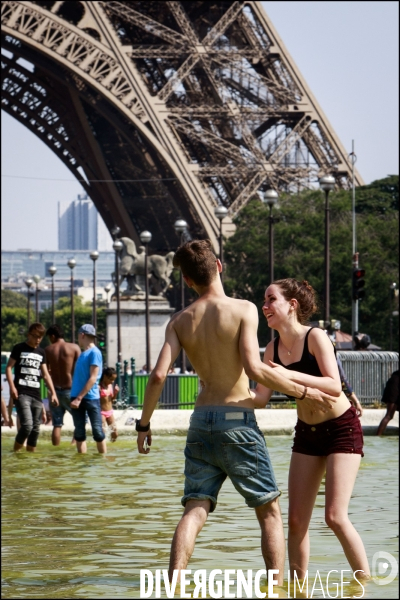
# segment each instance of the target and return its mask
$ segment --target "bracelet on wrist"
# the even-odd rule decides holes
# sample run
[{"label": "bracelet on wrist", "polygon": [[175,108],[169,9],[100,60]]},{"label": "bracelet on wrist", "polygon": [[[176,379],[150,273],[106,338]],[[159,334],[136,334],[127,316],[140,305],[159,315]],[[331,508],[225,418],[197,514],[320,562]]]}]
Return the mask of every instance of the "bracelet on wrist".
[{"label": "bracelet on wrist", "polygon": [[306,396],[308,389],[305,385],[304,388],[304,390],[302,396],[296,399],[299,400],[303,400]]},{"label": "bracelet on wrist", "polygon": [[150,429],[150,420],[148,424],[148,425],[145,426],[141,425],[141,421],[140,419],[136,419],[135,429],[139,432],[148,432]]}]

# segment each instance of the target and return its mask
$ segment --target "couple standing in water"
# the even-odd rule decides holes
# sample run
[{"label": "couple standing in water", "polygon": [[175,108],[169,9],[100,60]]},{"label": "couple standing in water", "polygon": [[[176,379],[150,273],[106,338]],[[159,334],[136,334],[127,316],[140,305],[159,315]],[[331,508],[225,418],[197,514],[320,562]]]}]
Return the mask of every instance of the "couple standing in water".
[{"label": "couple standing in water", "polygon": [[[362,540],[348,518],[348,507],[362,453],[362,429],[355,410],[344,395],[332,344],[322,329],[307,327],[306,322],[316,309],[314,291],[308,283],[287,279],[274,282],[266,289],[263,311],[270,327],[279,332],[279,337],[268,345],[261,363],[257,338],[258,314],[255,305],[247,301],[229,298],[225,295],[219,275],[222,268],[208,240],[196,240],[182,245],[175,254],[174,266],[180,268],[187,285],[196,291],[199,298],[189,306],[173,316],[166,330],[165,342],[147,385],[141,418],[136,424],[138,451],[144,454],[150,452],[151,438],[150,419],[160,396],[169,369],[183,347],[203,384],[191,418],[185,451],[185,487],[182,503],[185,508],[172,540],[169,577],[172,581],[173,571],[185,569],[192,554],[197,536],[206,522],[209,512],[214,512],[222,483],[228,476],[249,507],[254,508],[261,530],[261,548],[266,568],[279,570],[278,583],[282,586],[285,560],[285,541],[277,486],[264,438],[257,425],[254,409],[265,407],[274,389],[296,399],[298,416],[289,475],[289,525],[288,544],[290,568],[299,578],[305,576],[310,554],[308,528],[319,487],[325,473],[325,516],[327,524],[337,536],[353,571],[361,570],[369,577],[369,566]],[[256,391],[249,391],[249,378],[258,382]]]}]

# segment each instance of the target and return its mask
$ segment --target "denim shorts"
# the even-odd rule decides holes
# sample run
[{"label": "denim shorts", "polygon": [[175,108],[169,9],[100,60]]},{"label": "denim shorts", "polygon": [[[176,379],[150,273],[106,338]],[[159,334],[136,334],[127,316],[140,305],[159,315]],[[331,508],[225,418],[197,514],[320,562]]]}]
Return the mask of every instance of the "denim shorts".
[{"label": "denim shorts", "polygon": [[181,500],[184,507],[189,500],[210,500],[211,504],[210,513],[215,510],[218,494],[224,481],[228,475],[236,489],[244,498],[249,507],[255,508],[271,501],[282,493],[278,490],[264,437],[257,425],[253,409],[221,406],[196,407],[191,417],[185,452],[185,478],[184,495]]},{"label": "denim shorts", "polygon": [[55,389],[59,403],[59,406],[53,406],[50,402],[50,411],[51,411],[53,427],[62,427],[64,415],[66,411],[72,414],[72,409],[70,408],[71,394],[71,389],[62,389],[56,387]]}]

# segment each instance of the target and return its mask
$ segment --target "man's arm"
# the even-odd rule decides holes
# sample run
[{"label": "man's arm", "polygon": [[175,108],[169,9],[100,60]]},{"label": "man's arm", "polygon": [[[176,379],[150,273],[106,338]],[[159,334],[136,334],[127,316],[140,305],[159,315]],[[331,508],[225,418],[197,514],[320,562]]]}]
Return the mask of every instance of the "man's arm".
[{"label": "man's arm", "polygon": [[[170,322],[166,327],[165,341],[160,353],[155,367],[151,373],[146,387],[141,418],[140,421],[141,426],[147,426],[149,423],[156,405],[162,392],[169,369],[176,359],[181,349],[182,348],[172,322]],[[137,441],[139,453],[147,454],[151,449],[145,448],[144,444],[146,440],[149,447],[151,444],[151,429],[147,432],[138,432],[138,437]]]},{"label": "man's arm", "polygon": [[54,406],[58,406],[59,402],[57,397],[53,383],[46,364],[42,364],[41,367],[42,374],[45,381],[47,387],[50,391],[51,397],[51,402]]},{"label": "man's arm", "polygon": [[99,365],[90,365],[90,376],[85,385],[80,392],[70,404],[71,408],[78,408],[80,403],[86,394],[90,391],[93,386],[97,381],[99,373]]},{"label": "man's arm", "polygon": [[10,399],[14,400],[18,398],[18,392],[14,384],[13,374],[12,373],[12,369],[16,363],[16,360],[10,357],[7,364],[6,369],[6,378],[9,385],[10,391]]},{"label": "man's arm", "polygon": [[258,317],[257,309],[255,305],[249,302],[246,309],[243,310],[239,343],[239,348],[242,362],[246,373],[250,378],[267,387],[298,399],[302,398],[306,391],[305,399],[310,399],[317,402],[322,405],[321,410],[325,408],[332,408],[332,402],[336,402],[336,399],[326,394],[300,384],[290,381],[278,373],[271,367],[261,362],[259,355],[258,338],[257,340]]}]

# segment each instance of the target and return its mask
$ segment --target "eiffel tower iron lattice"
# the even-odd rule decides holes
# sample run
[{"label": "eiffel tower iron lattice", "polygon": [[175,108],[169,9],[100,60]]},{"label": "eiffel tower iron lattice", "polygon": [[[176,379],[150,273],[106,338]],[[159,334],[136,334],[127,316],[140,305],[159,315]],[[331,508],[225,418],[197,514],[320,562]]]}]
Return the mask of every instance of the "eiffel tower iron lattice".
[{"label": "eiffel tower iron lattice", "polygon": [[[352,168],[345,151],[264,12],[260,2],[233,1],[205,2],[149,1],[67,2],[2,0],[2,108],[36,134],[61,158],[91,197],[110,230],[116,223],[124,234],[140,244],[138,233],[149,228],[153,233],[153,249],[173,250],[179,242],[173,224],[178,216],[187,220],[192,236],[210,238],[217,250],[219,225],[213,207],[224,205],[232,218],[259,191],[269,189],[292,191],[312,186],[322,174],[333,174],[338,188],[350,187]],[[364,183],[356,172],[356,185]]]}]

